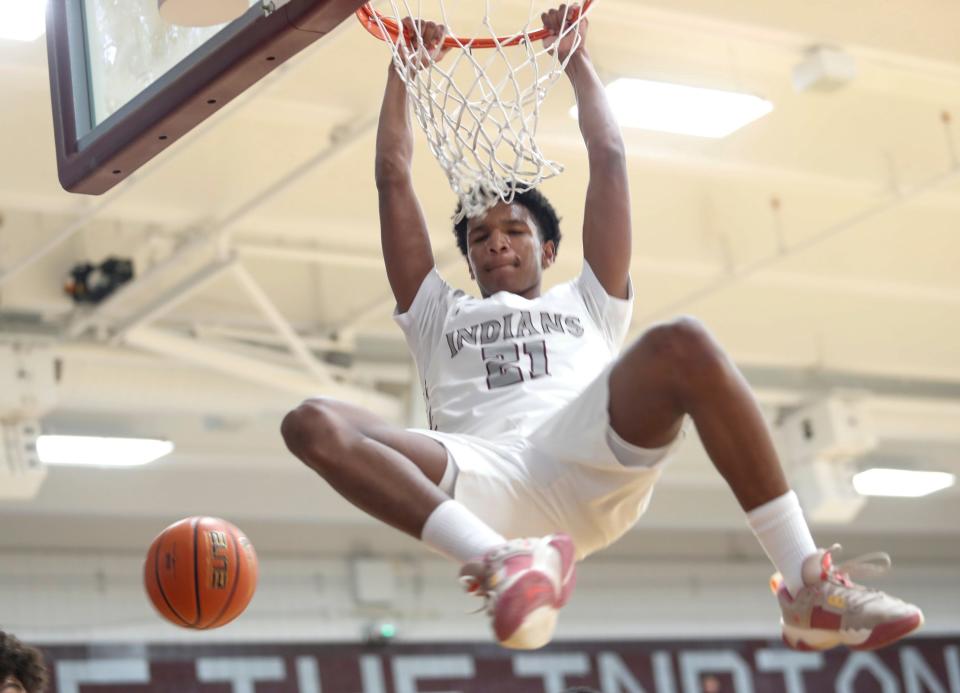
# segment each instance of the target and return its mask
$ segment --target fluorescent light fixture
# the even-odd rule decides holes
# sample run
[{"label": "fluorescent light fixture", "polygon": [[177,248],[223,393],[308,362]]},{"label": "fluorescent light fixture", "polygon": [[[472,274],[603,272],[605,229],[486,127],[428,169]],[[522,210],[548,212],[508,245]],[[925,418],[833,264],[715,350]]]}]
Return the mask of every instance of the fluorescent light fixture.
[{"label": "fluorescent light fixture", "polygon": [[172,452],[175,447],[171,441],[151,439],[56,435],[40,435],[36,444],[38,456],[43,463],[50,465],[73,465],[111,467],[125,467],[145,465]]},{"label": "fluorescent light fixture", "polygon": [[[772,111],[773,104],[754,95],[668,83],[620,77],[605,87],[607,96],[616,118],[623,127],[710,138],[723,138]],[[575,105],[570,112],[572,117],[577,118],[577,109]]]},{"label": "fluorescent light fixture", "polygon": [[853,478],[853,486],[860,495],[881,496],[914,497],[925,496],[954,485],[956,479],[955,475],[944,472],[918,471],[882,468],[872,468],[856,474]]},{"label": "fluorescent light fixture", "polygon": [[46,0],[0,0],[0,39],[24,41],[33,41],[43,34],[45,29]]}]

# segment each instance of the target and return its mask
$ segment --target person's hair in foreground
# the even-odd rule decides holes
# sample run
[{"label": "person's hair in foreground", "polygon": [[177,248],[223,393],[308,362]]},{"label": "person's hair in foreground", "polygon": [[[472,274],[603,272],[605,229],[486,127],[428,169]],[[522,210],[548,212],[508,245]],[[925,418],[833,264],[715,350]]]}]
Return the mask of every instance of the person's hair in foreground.
[{"label": "person's hair in foreground", "polygon": [[5,684],[18,682],[27,693],[43,693],[46,689],[48,681],[48,674],[44,659],[40,651],[23,643],[13,635],[0,631],[0,691]]}]

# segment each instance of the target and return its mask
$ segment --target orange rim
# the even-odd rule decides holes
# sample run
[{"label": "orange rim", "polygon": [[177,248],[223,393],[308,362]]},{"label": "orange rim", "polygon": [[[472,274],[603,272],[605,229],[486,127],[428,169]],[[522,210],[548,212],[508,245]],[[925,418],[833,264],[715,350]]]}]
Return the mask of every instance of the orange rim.
[{"label": "orange rim", "polygon": [[[512,46],[517,45],[526,40],[533,42],[541,40],[549,36],[550,32],[544,28],[532,33],[506,37],[488,38],[480,38],[458,37],[449,36],[444,39],[443,46],[449,48],[469,47],[474,48],[494,48],[498,46]],[[359,21],[370,34],[379,39],[385,41],[389,40],[394,44],[400,36],[401,28],[397,20],[389,18],[378,12],[369,3],[361,6],[356,12]],[[580,12],[586,11],[594,0],[586,0]],[[385,36],[378,23],[377,16],[388,34]]]}]

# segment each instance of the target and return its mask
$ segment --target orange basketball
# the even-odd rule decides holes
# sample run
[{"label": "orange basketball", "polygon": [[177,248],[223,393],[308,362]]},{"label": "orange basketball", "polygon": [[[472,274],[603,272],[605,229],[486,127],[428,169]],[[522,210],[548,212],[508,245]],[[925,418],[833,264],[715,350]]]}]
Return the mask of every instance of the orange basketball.
[{"label": "orange basketball", "polygon": [[258,578],[258,563],[252,544],[237,527],[221,519],[196,516],[177,521],[161,532],[152,543],[144,563],[144,584],[151,601],[162,616],[176,625],[188,628],[207,629],[223,626],[241,614],[253,596]]}]

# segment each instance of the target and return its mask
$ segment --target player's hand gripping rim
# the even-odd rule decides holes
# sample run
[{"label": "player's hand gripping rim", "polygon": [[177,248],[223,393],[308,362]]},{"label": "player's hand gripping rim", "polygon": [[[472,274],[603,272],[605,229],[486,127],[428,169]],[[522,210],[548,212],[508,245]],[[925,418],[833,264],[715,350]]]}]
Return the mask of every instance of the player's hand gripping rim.
[{"label": "player's hand gripping rim", "polygon": [[398,39],[398,49],[405,66],[412,71],[418,71],[440,61],[449,52],[450,48],[444,47],[443,42],[447,34],[445,26],[428,20],[416,20],[410,17],[405,17],[401,22],[404,31]]}]

